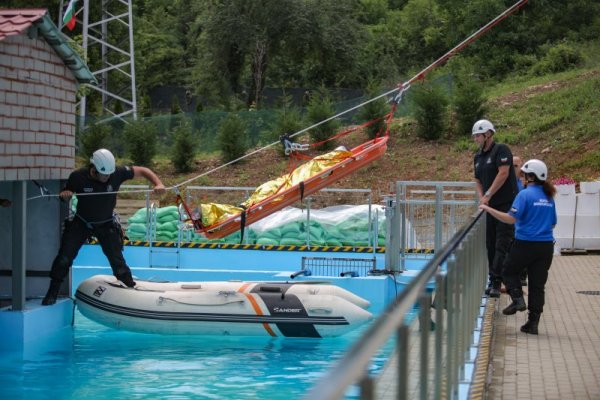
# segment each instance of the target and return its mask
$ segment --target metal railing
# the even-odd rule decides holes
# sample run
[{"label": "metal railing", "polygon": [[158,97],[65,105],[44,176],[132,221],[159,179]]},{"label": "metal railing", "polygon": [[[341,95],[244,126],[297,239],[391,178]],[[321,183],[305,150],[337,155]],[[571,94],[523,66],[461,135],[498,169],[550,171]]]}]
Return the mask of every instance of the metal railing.
[{"label": "metal railing", "polygon": [[[474,342],[483,289],[487,278],[487,259],[485,251],[485,219],[480,211],[457,231],[418,274],[351,348],[341,360],[306,393],[305,399],[333,400],[342,398],[353,385],[358,384],[361,399],[390,398],[399,399],[418,398],[423,399],[458,398],[459,383],[468,379],[465,367],[467,362],[473,362],[471,348]],[[369,371],[375,357],[395,335],[395,343],[393,355],[380,376],[372,376]],[[434,310],[434,320],[430,320],[432,306]],[[414,314],[417,305],[418,319]],[[434,331],[430,333],[430,324]]]},{"label": "metal railing", "polygon": [[399,181],[395,183],[394,194],[386,196],[385,200],[388,225],[386,232],[386,268],[395,271],[404,271],[407,257],[407,249],[433,249],[437,252],[468,220],[477,211],[478,201],[474,182]]}]

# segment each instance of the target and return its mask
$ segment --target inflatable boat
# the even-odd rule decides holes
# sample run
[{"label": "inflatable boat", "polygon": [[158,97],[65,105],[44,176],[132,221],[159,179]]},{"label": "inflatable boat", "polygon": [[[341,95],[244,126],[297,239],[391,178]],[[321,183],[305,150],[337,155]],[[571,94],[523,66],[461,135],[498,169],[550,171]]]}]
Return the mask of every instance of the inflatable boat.
[{"label": "inflatable boat", "polygon": [[216,282],[158,282],[138,280],[135,288],[126,287],[114,277],[109,275],[96,275],[82,282],[76,292],[77,306],[85,317],[112,328],[145,333],[200,335],[278,336],[289,337],[333,337],[345,334],[372,319],[372,314],[366,310],[369,302],[340,287],[324,283],[302,282],[244,282],[238,281]]}]

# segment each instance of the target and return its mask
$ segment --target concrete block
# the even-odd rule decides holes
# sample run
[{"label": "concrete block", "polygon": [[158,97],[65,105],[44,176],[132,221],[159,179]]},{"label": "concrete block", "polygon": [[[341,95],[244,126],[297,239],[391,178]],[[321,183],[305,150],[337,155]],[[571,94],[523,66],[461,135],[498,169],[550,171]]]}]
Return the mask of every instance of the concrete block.
[{"label": "concrete block", "polygon": [[23,137],[24,142],[31,143],[35,142],[35,133],[31,131],[25,131],[24,134],[24,139]]},{"label": "concrete block", "polygon": [[11,67],[15,68],[16,69],[22,70],[26,67],[25,66],[24,58],[16,55],[11,57],[10,56],[9,62]]},{"label": "concrete block", "polygon": [[8,169],[5,171],[6,177],[5,181],[16,181],[17,179],[17,170],[15,169]]},{"label": "concrete block", "polygon": [[[31,154],[30,146],[32,146],[29,144],[24,143],[20,144],[20,154],[26,155]],[[33,163],[31,163],[27,165],[33,165]]]},{"label": "concrete block", "polygon": [[34,180],[38,180],[42,178],[41,172],[40,168],[30,168],[30,179]]},{"label": "concrete block", "polygon": [[6,146],[6,153],[9,154],[18,154],[19,148],[19,144],[11,143],[7,143]]},{"label": "concrete block", "polygon": [[17,93],[13,92],[7,92],[6,95],[6,104],[9,104],[14,105],[18,104],[17,95]]},{"label": "concrete block", "polygon": [[11,83],[11,90],[15,92],[22,93],[26,93],[26,92],[23,82],[13,81]]},{"label": "concrete block", "polygon": [[31,119],[36,118],[37,110],[36,108],[32,107],[24,107],[24,116]]},{"label": "concrete block", "polygon": [[30,130],[33,131],[39,131],[40,127],[40,121],[36,119],[31,119],[30,122]]},{"label": "concrete block", "polygon": [[10,138],[11,136],[11,141],[15,142],[22,143],[24,139],[24,135],[23,131],[17,130],[12,130],[11,133]]},{"label": "concrete block", "polygon": [[5,92],[11,89],[11,81],[8,80],[3,77],[5,68],[0,68],[0,78],[0,91]]},{"label": "concrete block", "polygon": [[20,180],[28,180],[30,179],[29,170],[28,168],[19,168],[18,171],[17,179]]},{"label": "concrete block", "polygon": [[26,131],[30,130],[30,126],[29,121],[31,121],[27,118],[19,118],[17,121],[17,129],[21,130]]},{"label": "concrete block", "polygon": [[[5,117],[11,116],[11,106],[4,103],[1,103],[0,106],[0,116],[7,116]],[[0,126],[4,126],[2,125],[4,124],[0,125]],[[3,94],[5,95],[4,92]]]},{"label": "concrete block", "polygon": [[22,106],[16,105],[12,105],[11,108],[10,114],[11,116],[16,118],[20,118],[24,117],[24,107]]},{"label": "concrete block", "polygon": [[0,310],[0,328],[3,333],[3,339],[0,345],[0,350],[21,351],[26,358],[31,354],[34,358],[39,354],[70,351],[73,341],[73,334],[72,327],[74,312],[74,302],[70,299],[60,299],[55,305],[47,307],[41,306],[39,299],[27,301],[25,311],[12,311],[7,307]]},{"label": "concrete block", "polygon": [[[61,133],[61,127],[59,122],[52,122],[54,121],[50,122],[50,132],[55,133]],[[58,117],[58,112],[57,115]]]},{"label": "concrete block", "polygon": [[16,92],[17,94],[16,99],[17,105],[22,106],[29,106],[29,97],[27,94],[20,92]]}]

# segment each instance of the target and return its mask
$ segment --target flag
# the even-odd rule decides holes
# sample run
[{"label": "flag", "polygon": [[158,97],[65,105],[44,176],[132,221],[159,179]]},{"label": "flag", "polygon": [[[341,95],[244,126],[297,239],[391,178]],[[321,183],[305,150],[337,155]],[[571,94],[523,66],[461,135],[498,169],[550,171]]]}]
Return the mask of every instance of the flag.
[{"label": "flag", "polygon": [[69,0],[69,2],[64,12],[63,17],[63,23],[69,30],[73,30],[75,26],[76,22],[75,12],[76,4],[78,0]]}]

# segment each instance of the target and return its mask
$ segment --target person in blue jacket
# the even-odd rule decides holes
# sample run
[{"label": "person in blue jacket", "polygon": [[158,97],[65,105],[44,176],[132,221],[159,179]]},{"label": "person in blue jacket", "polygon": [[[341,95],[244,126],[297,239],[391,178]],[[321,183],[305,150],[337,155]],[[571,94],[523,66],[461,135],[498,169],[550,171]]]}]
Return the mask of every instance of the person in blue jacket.
[{"label": "person in blue jacket", "polygon": [[[521,331],[530,334],[538,334],[538,326],[545,302],[545,286],[553,257],[554,245],[553,229],[557,222],[557,217],[554,199],[556,188],[547,180],[548,170],[544,162],[533,159],[526,162],[521,169],[524,173],[526,181],[526,188],[518,193],[508,213],[501,212],[484,204],[480,205],[480,209],[484,210],[495,218],[509,224],[515,224],[515,239],[504,264],[503,280],[512,299],[512,303],[502,311],[504,315],[511,315],[529,308],[528,322],[521,327]],[[527,268],[529,279],[528,307],[525,302],[520,279],[520,274],[523,268]]]}]

